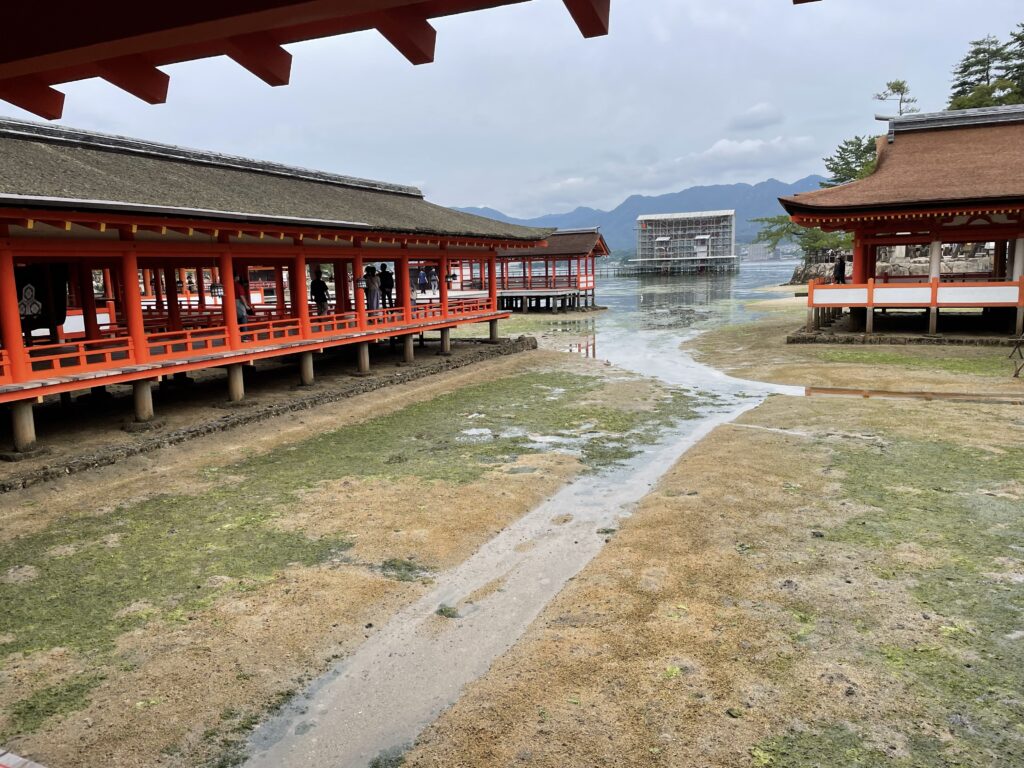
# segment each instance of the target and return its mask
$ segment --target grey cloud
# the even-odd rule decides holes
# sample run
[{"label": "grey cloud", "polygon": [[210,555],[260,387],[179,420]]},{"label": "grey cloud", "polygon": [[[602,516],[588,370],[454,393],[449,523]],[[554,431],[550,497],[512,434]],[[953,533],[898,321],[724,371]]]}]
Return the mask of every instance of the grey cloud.
[{"label": "grey cloud", "polygon": [[729,126],[734,130],[743,131],[758,130],[777,125],[783,122],[783,114],[778,108],[771,104],[764,102],[759,102],[732,119]]}]

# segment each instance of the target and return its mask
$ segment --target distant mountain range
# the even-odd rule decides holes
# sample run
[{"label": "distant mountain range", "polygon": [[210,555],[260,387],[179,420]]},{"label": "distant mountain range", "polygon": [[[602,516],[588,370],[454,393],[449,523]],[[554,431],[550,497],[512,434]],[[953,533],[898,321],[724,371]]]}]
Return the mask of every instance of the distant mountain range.
[{"label": "distant mountain range", "polygon": [[611,211],[582,207],[567,213],[546,215],[525,219],[510,217],[495,209],[486,207],[474,207],[457,209],[467,212],[510,223],[532,226],[567,229],[599,226],[612,250],[629,250],[635,247],[634,227],[638,215],[711,210],[735,209],[737,214],[737,243],[750,243],[756,235],[760,225],[751,223],[751,219],[778,215],[784,212],[776,198],[817,189],[824,178],[817,175],[810,175],[791,184],[771,179],[753,185],[745,184],[698,186],[658,196],[632,195]]}]

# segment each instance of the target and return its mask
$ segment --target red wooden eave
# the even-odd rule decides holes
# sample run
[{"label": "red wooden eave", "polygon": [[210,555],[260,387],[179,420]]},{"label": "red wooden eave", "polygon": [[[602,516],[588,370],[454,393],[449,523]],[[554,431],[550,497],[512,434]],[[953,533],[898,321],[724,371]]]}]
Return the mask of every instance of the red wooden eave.
[{"label": "red wooden eave", "polygon": [[[272,86],[286,85],[290,79],[291,56],[282,45],[375,28],[413,64],[430,63],[434,58],[436,32],[429,19],[528,1],[524,0],[217,0],[184,0],[151,4],[142,11],[134,4],[105,2],[108,10],[84,9],[79,1],[57,0],[45,4],[13,3],[2,11],[0,24],[9,32],[0,48],[0,99],[51,120],[61,117],[65,95],[51,86],[98,76],[149,103],[162,103],[167,97],[168,76],[157,67],[224,54]],[[586,38],[608,33],[610,0],[564,0]]]}]

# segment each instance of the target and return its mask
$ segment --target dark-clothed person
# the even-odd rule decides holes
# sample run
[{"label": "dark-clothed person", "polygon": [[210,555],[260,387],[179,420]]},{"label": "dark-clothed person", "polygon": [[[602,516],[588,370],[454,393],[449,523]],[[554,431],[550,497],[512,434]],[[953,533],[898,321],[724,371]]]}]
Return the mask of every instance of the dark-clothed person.
[{"label": "dark-clothed person", "polygon": [[393,293],[395,285],[394,273],[387,269],[387,265],[382,263],[380,267],[379,275],[382,307],[387,308],[395,306]]},{"label": "dark-clothed person", "polygon": [[844,256],[840,253],[835,262],[833,273],[834,283],[839,284],[846,284],[846,264]]},{"label": "dark-clothed person", "polygon": [[328,306],[330,297],[326,282],[322,278],[322,270],[315,270],[314,277],[310,284],[310,294],[316,306],[318,316],[327,314]]}]

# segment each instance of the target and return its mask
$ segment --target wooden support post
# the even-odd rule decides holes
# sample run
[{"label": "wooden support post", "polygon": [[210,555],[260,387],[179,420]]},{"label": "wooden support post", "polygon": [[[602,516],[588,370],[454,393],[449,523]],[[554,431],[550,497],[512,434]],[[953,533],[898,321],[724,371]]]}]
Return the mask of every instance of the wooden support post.
[{"label": "wooden support post", "polygon": [[163,295],[162,279],[160,269],[152,270],[153,284],[153,290],[155,302],[154,306],[159,311],[164,311],[165,305]]},{"label": "wooden support post", "polygon": [[82,310],[82,318],[85,324],[85,339],[99,339],[99,324],[96,318],[96,295],[92,289],[92,271],[87,264],[82,264],[78,271],[78,291],[80,295]]},{"label": "wooden support post", "polygon": [[937,334],[937,326],[939,315],[939,309],[937,305],[938,295],[939,278],[936,276],[931,278],[931,295],[929,313],[929,334],[933,335]]},{"label": "wooden support post", "polygon": [[303,339],[312,337],[307,286],[307,267],[305,255],[300,253],[295,257],[294,280],[289,287],[293,305],[293,312],[299,320],[300,328]]},{"label": "wooden support post", "polygon": [[146,298],[151,298],[153,295],[153,277],[151,269],[143,269],[143,286],[142,295]]},{"label": "wooden support post", "polygon": [[[404,322],[409,323],[412,321],[412,286],[408,258],[403,258],[395,261],[396,275],[396,285],[401,287],[400,299],[402,305]],[[407,338],[407,343],[412,343]],[[411,362],[410,358],[405,362]]]},{"label": "wooden support post", "polygon": [[148,362],[150,357],[142,310],[142,300],[138,277],[138,270],[137,257],[134,251],[124,251],[121,257],[121,271],[124,277],[125,301],[122,310],[133,346],[134,360],[137,364]]},{"label": "wooden support post", "polygon": [[930,243],[929,252],[929,279],[939,279],[941,276],[941,266],[942,242],[937,240]]},{"label": "wooden support post", "polygon": [[1014,247],[1014,257],[1011,270],[1011,279],[1018,284],[1018,305],[1016,311],[1015,333],[1018,337],[1024,334],[1024,235],[1016,239]]},{"label": "wooden support post", "polygon": [[[230,402],[240,402],[244,397],[244,381],[243,370],[244,366],[240,364],[227,365],[228,383],[228,397]],[[228,270],[223,274],[231,274]]]},{"label": "wooden support post", "polygon": [[360,281],[364,275],[363,256],[358,256],[354,259],[353,266],[353,282],[355,311],[357,315],[357,325],[359,330],[365,330],[367,327],[367,317],[366,294],[365,289],[360,287]]},{"label": "wooden support post", "polygon": [[27,452],[32,450],[36,443],[36,435],[32,400],[23,400],[12,403],[11,408],[13,440],[13,444],[15,452]]},{"label": "wooden support post", "polygon": [[415,355],[414,348],[415,334],[405,334],[403,337],[403,362],[407,364],[412,364],[415,359]]},{"label": "wooden support post", "polygon": [[303,386],[312,386],[314,382],[314,361],[312,352],[305,352],[300,354],[299,368],[300,372],[300,384]]},{"label": "wooden support post", "polygon": [[439,261],[439,295],[442,317],[447,317],[449,310],[449,299],[447,287],[447,277],[449,266],[447,255],[442,255]]},{"label": "wooden support post", "polygon": [[370,365],[369,342],[360,342],[357,346],[357,353],[358,375],[368,375],[370,372]]},{"label": "wooden support post", "polygon": [[232,349],[238,349],[241,345],[241,338],[237,315],[235,289],[235,282],[233,278],[233,264],[230,252],[224,250],[219,257],[219,267],[222,289],[222,302],[223,324],[227,328],[228,346]]},{"label": "wooden support post", "polygon": [[13,251],[3,249],[0,253],[0,341],[8,354],[12,377],[15,382],[24,381],[30,378],[31,370],[25,350],[14,267]]},{"label": "wooden support post", "polygon": [[170,330],[182,330],[181,311],[179,299],[179,293],[177,287],[177,270],[172,267],[165,267],[164,274],[166,283],[168,315],[168,324]]},{"label": "wooden support post", "polygon": [[491,311],[498,311],[497,298],[497,272],[496,268],[497,256],[496,251],[493,250],[488,253],[487,268],[489,307]]},{"label": "wooden support post", "polygon": [[498,320],[489,320],[489,343],[495,344],[499,342],[498,329]]},{"label": "wooden support post", "polygon": [[442,356],[451,356],[451,343],[450,328],[443,328],[440,332],[441,349],[439,353]]},{"label": "wooden support post", "polygon": [[285,315],[286,309],[285,291],[284,270],[280,264],[274,267],[275,275],[275,302],[278,315],[282,317]]},{"label": "wooden support post", "polygon": [[152,391],[152,382],[147,380],[133,382],[134,417],[136,422],[145,423],[151,421],[154,415],[154,411]]},{"label": "wooden support post", "polygon": [[200,266],[195,268],[197,297],[198,299],[198,306],[201,310],[206,308],[205,277],[205,271],[203,267]]}]

